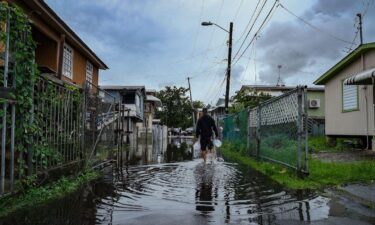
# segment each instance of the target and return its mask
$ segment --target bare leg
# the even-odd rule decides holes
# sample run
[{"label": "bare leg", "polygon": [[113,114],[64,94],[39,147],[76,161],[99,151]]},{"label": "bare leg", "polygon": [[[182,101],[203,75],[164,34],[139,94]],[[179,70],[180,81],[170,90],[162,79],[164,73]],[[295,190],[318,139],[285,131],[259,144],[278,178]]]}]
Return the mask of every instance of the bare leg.
[{"label": "bare leg", "polygon": [[206,150],[201,150],[201,155],[204,161],[205,164],[206,162]]}]

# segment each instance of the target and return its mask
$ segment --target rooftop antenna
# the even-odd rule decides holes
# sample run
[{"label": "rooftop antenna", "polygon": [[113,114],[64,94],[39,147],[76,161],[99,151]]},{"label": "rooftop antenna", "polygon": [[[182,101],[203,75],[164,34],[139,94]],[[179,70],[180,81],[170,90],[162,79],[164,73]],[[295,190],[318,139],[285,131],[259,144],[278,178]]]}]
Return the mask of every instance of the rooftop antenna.
[{"label": "rooftop antenna", "polygon": [[278,65],[278,78],[276,86],[279,87],[279,86],[283,86],[281,78],[281,72],[280,74],[282,66],[283,65]]}]

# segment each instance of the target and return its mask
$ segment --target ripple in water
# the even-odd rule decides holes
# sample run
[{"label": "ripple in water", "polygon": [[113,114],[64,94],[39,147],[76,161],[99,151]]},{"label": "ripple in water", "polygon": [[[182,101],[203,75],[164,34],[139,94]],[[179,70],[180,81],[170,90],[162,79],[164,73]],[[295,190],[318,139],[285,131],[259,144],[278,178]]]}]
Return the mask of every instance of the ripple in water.
[{"label": "ripple in water", "polygon": [[168,221],[172,218],[180,218],[178,224],[222,224],[226,223],[233,224],[257,224],[261,223],[268,224],[273,221],[288,220],[303,221],[318,220],[328,217],[328,199],[308,193],[303,193],[303,198],[297,194],[290,194],[252,170],[241,170],[234,164],[220,162],[210,165],[205,165],[199,160],[173,164],[130,167],[118,176],[115,182],[116,195],[115,199],[111,198],[106,199],[104,204],[110,206],[110,211],[105,207],[99,207],[98,214],[104,217],[111,211],[113,222],[128,224],[146,224],[151,221],[156,220]]}]

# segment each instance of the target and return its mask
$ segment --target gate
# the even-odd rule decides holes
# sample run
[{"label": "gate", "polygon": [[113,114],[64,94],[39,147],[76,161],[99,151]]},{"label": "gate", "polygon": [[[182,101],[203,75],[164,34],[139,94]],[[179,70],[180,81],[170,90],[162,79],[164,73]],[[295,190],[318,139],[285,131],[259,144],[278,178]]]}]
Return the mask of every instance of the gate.
[{"label": "gate", "polygon": [[87,81],[85,87],[84,93],[85,105],[85,126],[84,146],[87,157],[87,163],[97,164],[109,159],[114,159],[116,153],[117,158],[122,152],[124,147],[123,142],[124,141],[123,132],[119,132],[124,129],[124,121],[122,115],[124,115],[124,109],[120,101],[114,96],[102,89]]}]

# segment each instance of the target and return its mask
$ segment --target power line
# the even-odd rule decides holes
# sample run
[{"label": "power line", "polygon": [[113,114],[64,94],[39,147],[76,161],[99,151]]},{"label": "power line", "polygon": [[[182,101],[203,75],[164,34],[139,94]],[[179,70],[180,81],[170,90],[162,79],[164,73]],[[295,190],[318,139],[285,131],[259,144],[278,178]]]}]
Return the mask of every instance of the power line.
[{"label": "power line", "polygon": [[[278,4],[278,0],[276,0],[273,5],[272,7],[263,21],[258,30],[254,35],[251,41],[250,42],[239,57],[238,58],[233,64],[234,65],[238,62],[245,53],[247,50],[251,45],[255,39],[258,35],[260,31],[268,20],[269,17],[270,19],[270,15],[274,15],[272,13],[275,8],[276,4],[277,2]],[[277,6],[278,6],[281,4],[279,3]]]},{"label": "power line", "polygon": [[287,8],[282,4],[280,3],[279,5],[287,12],[295,17],[304,23],[311,28],[322,33],[323,33],[328,36],[338,41],[345,42],[343,43],[351,44],[351,42],[343,39],[332,34],[321,29],[314,25],[313,25],[304,19],[298,16]]},{"label": "power line", "polygon": [[[199,28],[201,27],[198,27],[195,37],[193,44],[191,55],[193,56],[195,51],[196,43],[201,29]],[[205,0],[202,0],[201,11],[200,9],[199,23],[202,19],[204,8],[204,6]]]},{"label": "power line", "polygon": [[[245,37],[239,48],[235,54],[233,58],[234,59],[236,58],[240,51],[246,41],[246,40],[250,34],[250,33],[252,30],[263,9],[267,2],[267,0],[265,0],[262,5],[261,8],[258,13],[250,28]],[[255,14],[254,12],[253,16]]]},{"label": "power line", "polygon": [[242,33],[239,38],[234,44],[234,45],[241,40],[244,35],[245,35],[246,31],[250,25],[255,14],[261,1],[262,0],[258,0],[257,4],[254,10],[250,19]]},{"label": "power line", "polygon": [[244,0],[241,0],[239,6],[240,7],[238,7],[233,20],[234,22],[236,20],[242,5]]}]

